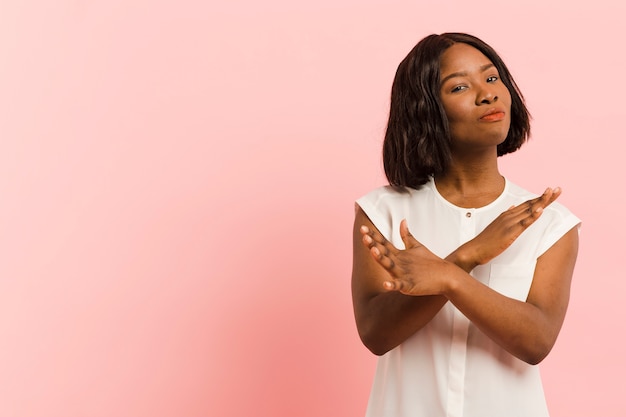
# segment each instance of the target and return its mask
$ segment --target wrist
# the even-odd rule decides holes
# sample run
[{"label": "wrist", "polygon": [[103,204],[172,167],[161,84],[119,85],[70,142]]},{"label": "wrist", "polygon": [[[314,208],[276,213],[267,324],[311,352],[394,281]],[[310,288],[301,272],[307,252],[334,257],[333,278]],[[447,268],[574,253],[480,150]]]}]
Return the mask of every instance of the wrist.
[{"label": "wrist", "polygon": [[446,270],[444,274],[442,274],[443,279],[441,289],[441,295],[445,296],[446,298],[450,298],[451,294],[456,292],[461,280],[462,276],[466,276],[467,274],[459,265],[447,262],[447,266]]},{"label": "wrist", "polygon": [[462,269],[466,272],[471,272],[475,267],[479,265],[479,262],[476,261],[476,257],[477,258],[470,242],[467,242],[450,255],[446,260],[453,263]]}]

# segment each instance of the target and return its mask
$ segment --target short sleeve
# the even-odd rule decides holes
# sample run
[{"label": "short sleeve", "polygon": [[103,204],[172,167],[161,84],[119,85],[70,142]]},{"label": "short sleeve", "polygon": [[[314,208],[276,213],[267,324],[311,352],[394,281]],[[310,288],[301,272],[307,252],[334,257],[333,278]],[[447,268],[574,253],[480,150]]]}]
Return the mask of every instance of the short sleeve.
[{"label": "short sleeve", "polygon": [[568,232],[575,227],[580,227],[581,220],[566,208],[558,203],[552,203],[545,211],[540,219],[548,223],[543,227],[545,227],[541,242],[538,248],[537,257],[541,256],[544,253]]},{"label": "short sleeve", "polygon": [[393,228],[392,216],[389,199],[392,198],[393,191],[389,189],[391,187],[384,186],[376,189],[362,197],[356,200],[356,204],[360,207],[382,235],[388,240],[392,241]]}]

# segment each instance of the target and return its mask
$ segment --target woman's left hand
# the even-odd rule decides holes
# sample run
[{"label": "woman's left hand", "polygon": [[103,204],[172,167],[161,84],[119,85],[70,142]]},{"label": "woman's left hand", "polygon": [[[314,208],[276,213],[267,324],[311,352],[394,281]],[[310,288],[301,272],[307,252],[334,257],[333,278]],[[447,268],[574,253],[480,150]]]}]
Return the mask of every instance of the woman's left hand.
[{"label": "woman's left hand", "polygon": [[400,250],[381,235],[363,225],[360,230],[363,236],[363,242],[374,258],[390,275],[390,279],[384,282],[384,288],[389,291],[398,291],[404,294],[416,296],[441,294],[443,289],[442,277],[444,276],[443,271],[451,265],[437,256],[413,237],[408,228],[406,220],[402,220],[400,227],[400,234],[406,249]]}]

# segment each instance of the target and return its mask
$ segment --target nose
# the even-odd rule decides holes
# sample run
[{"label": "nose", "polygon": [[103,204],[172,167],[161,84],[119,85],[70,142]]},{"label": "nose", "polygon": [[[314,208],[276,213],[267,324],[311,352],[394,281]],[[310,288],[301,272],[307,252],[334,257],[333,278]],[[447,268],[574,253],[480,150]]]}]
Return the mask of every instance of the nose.
[{"label": "nose", "polygon": [[478,95],[477,96],[477,105],[486,104],[490,104],[498,100],[498,96],[493,92],[491,88],[486,87],[482,89],[481,89]]}]

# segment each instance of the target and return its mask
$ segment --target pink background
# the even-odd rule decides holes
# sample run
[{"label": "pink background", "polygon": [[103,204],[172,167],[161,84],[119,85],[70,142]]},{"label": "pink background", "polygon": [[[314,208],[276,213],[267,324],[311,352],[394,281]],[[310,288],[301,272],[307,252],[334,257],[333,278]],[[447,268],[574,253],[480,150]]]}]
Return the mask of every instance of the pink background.
[{"label": "pink background", "polygon": [[624,142],[625,7],[620,0],[584,2],[532,0],[516,5],[468,2],[328,0],[297,2],[282,0],[232,2],[116,0],[1,1],[0,5],[0,417],[153,416],[363,416],[376,358],[359,343],[353,320],[349,287],[353,200],[384,182],[379,154],[392,78],[398,63],[419,38],[434,32],[465,31],[481,36],[502,54],[525,94],[534,119],[534,138],[520,153],[501,159],[502,170],[509,178],[535,192],[560,184],[565,190],[560,200],[583,219],[582,240],[569,314],[556,347],[542,365],[549,404],[554,416],[626,416],[621,377],[625,370],[624,317]]}]

